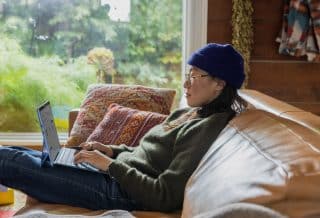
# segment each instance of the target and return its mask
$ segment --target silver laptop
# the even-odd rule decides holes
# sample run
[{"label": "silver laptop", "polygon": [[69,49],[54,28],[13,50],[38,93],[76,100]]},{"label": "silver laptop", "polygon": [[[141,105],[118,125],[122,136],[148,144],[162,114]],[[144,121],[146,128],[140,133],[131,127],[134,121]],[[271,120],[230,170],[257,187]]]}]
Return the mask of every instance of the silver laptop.
[{"label": "silver laptop", "polygon": [[51,165],[61,165],[69,167],[78,168],[78,169],[101,173],[107,173],[102,171],[87,163],[75,164],[74,161],[74,154],[80,149],[72,148],[67,148],[60,145],[58,136],[51,107],[49,101],[47,101],[37,108],[37,113],[42,133],[43,137],[42,163],[48,159]]}]

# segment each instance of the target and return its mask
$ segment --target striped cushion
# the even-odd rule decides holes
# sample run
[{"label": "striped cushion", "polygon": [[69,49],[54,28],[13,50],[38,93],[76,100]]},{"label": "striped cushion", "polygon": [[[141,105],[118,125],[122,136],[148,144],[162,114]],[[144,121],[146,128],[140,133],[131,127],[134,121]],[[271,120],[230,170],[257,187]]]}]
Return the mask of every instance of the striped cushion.
[{"label": "striped cushion", "polygon": [[88,138],[87,141],[96,141],[100,142],[104,144],[110,144],[114,145],[125,144],[128,146],[137,146],[140,140],[145,134],[149,130],[156,125],[164,121],[167,116],[159,113],[146,111],[142,111],[126,107],[113,103],[108,107],[108,111],[105,115],[103,119],[92,133]]}]

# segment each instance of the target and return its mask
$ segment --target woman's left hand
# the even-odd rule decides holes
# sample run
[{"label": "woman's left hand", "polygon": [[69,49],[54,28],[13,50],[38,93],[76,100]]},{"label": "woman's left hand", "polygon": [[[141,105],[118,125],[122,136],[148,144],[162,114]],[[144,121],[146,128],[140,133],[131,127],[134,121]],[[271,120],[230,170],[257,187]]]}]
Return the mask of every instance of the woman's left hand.
[{"label": "woman's left hand", "polygon": [[113,161],[113,159],[109,157],[97,150],[90,151],[86,150],[81,150],[75,154],[74,159],[75,164],[83,163],[84,162],[90,164],[95,167],[101,170],[106,171],[107,171],[110,165]]}]

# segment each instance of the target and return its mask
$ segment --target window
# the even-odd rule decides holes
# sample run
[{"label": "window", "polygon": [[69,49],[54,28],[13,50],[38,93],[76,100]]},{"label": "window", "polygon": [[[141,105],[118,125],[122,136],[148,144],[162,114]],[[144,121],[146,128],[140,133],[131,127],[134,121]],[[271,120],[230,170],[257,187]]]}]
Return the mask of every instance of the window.
[{"label": "window", "polygon": [[87,87],[91,83],[99,82],[131,84],[139,84],[151,86],[175,88],[178,92],[176,106],[181,95],[182,1],[172,0],[158,1],[154,0],[43,0],[2,0],[0,4],[0,75],[0,132],[38,132],[39,128],[34,109],[48,98],[51,102],[58,130],[63,132],[67,131],[67,117],[69,109],[79,107]]}]

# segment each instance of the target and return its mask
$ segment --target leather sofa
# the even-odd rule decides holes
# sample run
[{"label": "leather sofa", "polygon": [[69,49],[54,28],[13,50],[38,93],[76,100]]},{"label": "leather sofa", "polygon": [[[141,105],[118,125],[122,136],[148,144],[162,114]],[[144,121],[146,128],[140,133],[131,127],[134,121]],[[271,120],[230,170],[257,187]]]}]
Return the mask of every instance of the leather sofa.
[{"label": "leather sofa", "polygon": [[[210,213],[238,202],[245,202],[256,205],[262,205],[289,217],[320,217],[320,117],[290,105],[254,90],[241,90],[240,94],[249,104],[248,110],[235,117],[221,133],[219,137],[212,145],[187,183],[182,211],[178,211],[171,213],[163,213],[148,211],[132,211],[132,215],[138,217],[211,217]],[[35,211],[44,211],[55,214],[82,214],[87,216],[100,214],[104,211],[94,211],[62,205],[46,204],[32,199],[28,199],[26,206],[20,210],[18,214],[28,214]],[[71,127],[78,111],[71,111],[70,116]]]}]

